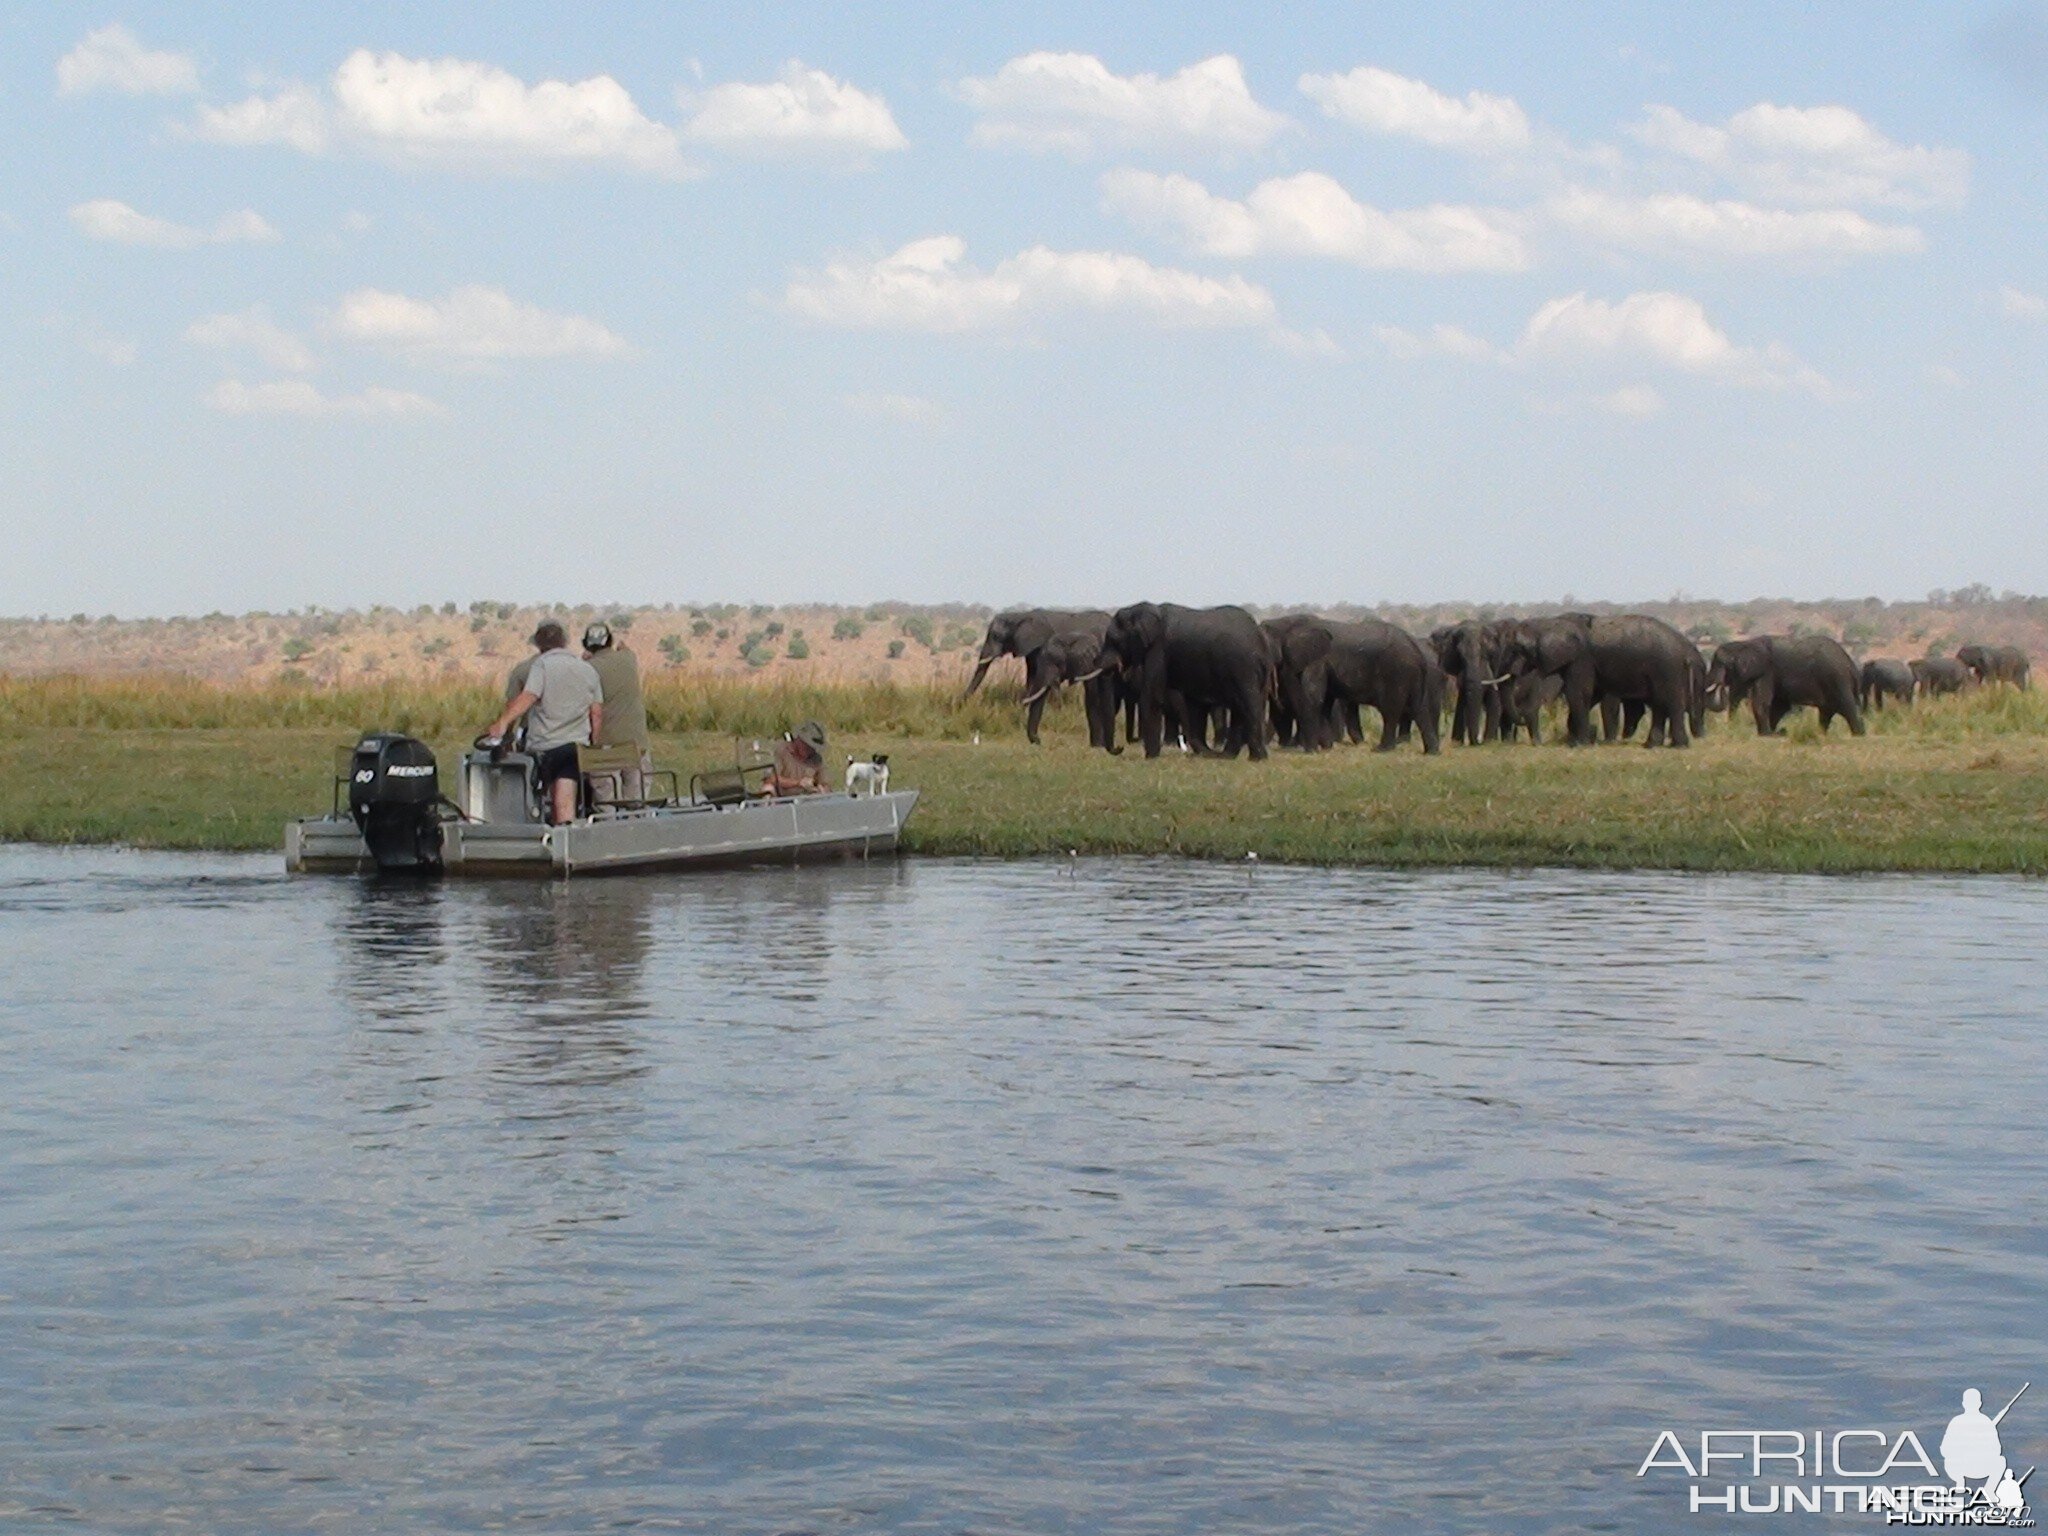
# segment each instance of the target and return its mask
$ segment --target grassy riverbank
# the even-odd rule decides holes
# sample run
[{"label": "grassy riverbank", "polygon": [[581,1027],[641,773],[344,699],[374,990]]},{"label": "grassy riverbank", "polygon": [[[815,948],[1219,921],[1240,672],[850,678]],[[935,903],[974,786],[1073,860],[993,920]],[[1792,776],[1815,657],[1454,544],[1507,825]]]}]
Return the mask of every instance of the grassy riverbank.
[{"label": "grassy riverbank", "polygon": [[[1378,755],[1352,748],[1310,758],[1280,753],[1267,763],[1088,753],[1071,708],[1049,718],[1046,747],[1028,748],[1004,696],[960,710],[926,690],[806,689],[802,698],[709,693],[694,706],[722,729],[664,730],[655,749],[661,762],[704,768],[732,758],[732,732],[768,734],[775,721],[815,713],[833,726],[833,752],[888,750],[897,783],[925,791],[908,842],[917,852],[1004,855],[1134,852],[1382,865],[1562,865],[1691,869],[2048,871],[2048,696],[1986,693],[1878,716],[1868,738],[1818,737],[1809,716],[1778,740],[1715,719],[1709,739],[1685,753],[1527,745]],[[409,701],[299,696],[300,718],[265,724],[259,696],[211,689],[176,694],[176,720],[155,720],[133,692],[16,682],[0,686],[0,839],[226,849],[275,849],[285,818],[326,808],[332,750],[370,720],[407,720],[452,764],[480,701],[428,691]]]}]

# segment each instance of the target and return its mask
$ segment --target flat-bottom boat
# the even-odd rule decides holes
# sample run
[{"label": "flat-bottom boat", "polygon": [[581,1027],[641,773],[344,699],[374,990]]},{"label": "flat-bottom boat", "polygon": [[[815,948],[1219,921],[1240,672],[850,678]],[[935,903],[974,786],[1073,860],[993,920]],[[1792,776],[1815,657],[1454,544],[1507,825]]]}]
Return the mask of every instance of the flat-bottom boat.
[{"label": "flat-bottom boat", "polygon": [[294,873],[398,872],[429,875],[574,875],[866,857],[892,852],[919,796],[915,790],[766,797],[748,791],[749,767],[693,778],[687,795],[677,794],[671,774],[668,797],[627,803],[599,803],[564,825],[547,824],[529,756],[519,753],[465,752],[455,799],[443,797],[431,749],[409,737],[380,733],[342,751],[331,813],[285,825],[285,868]]}]

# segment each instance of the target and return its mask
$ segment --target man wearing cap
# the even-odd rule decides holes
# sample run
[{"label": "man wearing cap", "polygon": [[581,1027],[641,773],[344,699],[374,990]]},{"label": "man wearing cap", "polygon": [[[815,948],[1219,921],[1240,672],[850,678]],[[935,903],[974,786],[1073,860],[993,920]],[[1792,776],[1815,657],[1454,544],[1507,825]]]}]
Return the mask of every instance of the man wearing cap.
[{"label": "man wearing cap", "polygon": [[530,640],[537,650],[520,691],[484,734],[486,740],[495,746],[515,720],[526,717],[526,749],[535,759],[536,770],[549,805],[551,822],[558,825],[574,820],[577,798],[577,746],[591,744],[604,721],[603,693],[598,674],[588,663],[568,652],[566,631],[558,621],[543,620]]},{"label": "man wearing cap", "polygon": [[616,798],[633,804],[642,801],[646,776],[652,773],[650,739],[638,665],[634,653],[616,641],[608,625],[599,621],[588,626],[583,636],[584,657],[600,678],[604,714],[594,744],[602,747],[627,746],[638,748],[640,766],[617,773]]},{"label": "man wearing cap", "polygon": [[818,721],[808,720],[786,734],[775,750],[774,766],[762,792],[771,796],[823,793],[829,788],[824,780],[825,730]]}]

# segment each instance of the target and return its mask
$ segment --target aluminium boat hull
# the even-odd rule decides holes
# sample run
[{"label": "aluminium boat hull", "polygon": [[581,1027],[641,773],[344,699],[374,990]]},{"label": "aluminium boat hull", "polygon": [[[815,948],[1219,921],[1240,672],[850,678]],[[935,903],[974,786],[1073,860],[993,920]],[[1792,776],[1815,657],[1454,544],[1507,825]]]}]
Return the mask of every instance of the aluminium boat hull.
[{"label": "aluminium boat hull", "polygon": [[[451,820],[441,826],[442,873],[449,876],[492,875],[552,876],[684,869],[758,863],[788,863],[892,853],[919,794],[914,789],[857,797],[840,793],[757,800],[729,806],[687,805],[603,814],[556,827],[536,823]],[[332,815],[289,822],[285,829],[285,865],[292,873],[359,873],[375,869],[369,850],[349,817]]]}]

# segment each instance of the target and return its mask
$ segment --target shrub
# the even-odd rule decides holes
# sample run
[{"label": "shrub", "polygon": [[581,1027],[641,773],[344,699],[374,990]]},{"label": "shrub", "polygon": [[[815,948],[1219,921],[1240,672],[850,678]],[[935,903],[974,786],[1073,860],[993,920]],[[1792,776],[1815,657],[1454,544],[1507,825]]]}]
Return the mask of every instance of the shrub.
[{"label": "shrub", "polygon": [[901,639],[893,639],[888,643],[887,654],[888,658],[892,660],[900,658],[906,649],[905,641]]},{"label": "shrub", "polygon": [[283,658],[287,663],[297,663],[311,654],[315,647],[310,642],[302,638],[293,638],[285,643],[282,650]]},{"label": "shrub", "polygon": [[790,638],[785,653],[789,659],[796,660],[808,659],[810,655],[809,647],[803,635],[799,632]]},{"label": "shrub", "polygon": [[700,638],[712,632],[714,628],[712,621],[700,617],[693,620],[691,627],[691,635],[695,638]]},{"label": "shrub", "polygon": [[689,659],[690,653],[681,636],[676,634],[669,634],[662,637],[658,644],[659,651],[671,665],[681,665]]},{"label": "shrub", "polygon": [[933,648],[934,642],[933,626],[929,617],[922,614],[912,614],[904,617],[900,622],[900,627],[905,634],[927,648]]},{"label": "shrub", "polygon": [[838,619],[833,627],[832,638],[837,641],[848,641],[857,639],[863,634],[865,626],[859,617],[848,615]]}]

